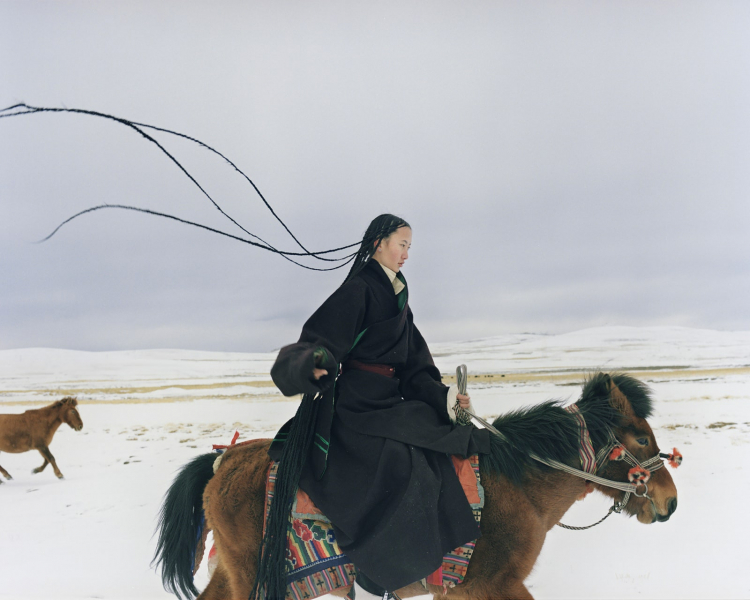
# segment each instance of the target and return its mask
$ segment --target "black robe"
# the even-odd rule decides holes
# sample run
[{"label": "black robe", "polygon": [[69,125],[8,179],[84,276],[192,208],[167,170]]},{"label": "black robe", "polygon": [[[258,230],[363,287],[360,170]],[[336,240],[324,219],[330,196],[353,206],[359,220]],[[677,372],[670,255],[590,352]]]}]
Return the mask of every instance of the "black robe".
[{"label": "black robe", "polygon": [[[313,446],[299,485],[332,522],[340,549],[372,580],[391,591],[423,578],[438,569],[445,553],[481,535],[449,456],[489,452],[488,431],[451,424],[447,409],[447,390],[408,308],[408,288],[396,295],[387,274],[373,259],[360,273],[336,290],[306,322],[298,342],[281,349],[270,375],[283,394],[320,393]],[[346,370],[336,379],[340,364],[349,358],[368,363],[393,365],[397,372],[393,378],[361,370]],[[313,378],[314,353],[322,350],[328,375],[317,381]],[[278,434],[269,454],[278,461],[288,424]]]}]

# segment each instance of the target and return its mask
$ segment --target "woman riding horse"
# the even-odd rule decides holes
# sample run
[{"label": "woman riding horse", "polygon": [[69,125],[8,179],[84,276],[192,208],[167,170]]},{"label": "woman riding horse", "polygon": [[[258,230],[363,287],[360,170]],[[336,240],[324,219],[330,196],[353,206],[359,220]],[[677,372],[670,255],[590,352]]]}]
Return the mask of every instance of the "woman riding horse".
[{"label": "woman riding horse", "polygon": [[[298,414],[279,431],[268,454],[281,461],[275,499],[290,497],[297,483],[332,522],[338,545],[356,567],[355,596],[357,600],[374,598],[425,578],[439,567],[445,553],[481,535],[449,456],[489,453],[489,433],[471,426],[455,427],[455,403],[468,408],[470,398],[443,384],[426,343],[414,323],[408,300],[408,287],[402,272],[413,236],[408,222],[386,213],[371,221],[346,280],[305,323],[298,342],[281,349],[270,374],[283,395],[305,394]],[[289,512],[288,503],[270,515],[265,542],[283,538]],[[269,549],[265,547],[256,589],[266,586],[266,597],[275,597],[284,581],[269,582]]]}]

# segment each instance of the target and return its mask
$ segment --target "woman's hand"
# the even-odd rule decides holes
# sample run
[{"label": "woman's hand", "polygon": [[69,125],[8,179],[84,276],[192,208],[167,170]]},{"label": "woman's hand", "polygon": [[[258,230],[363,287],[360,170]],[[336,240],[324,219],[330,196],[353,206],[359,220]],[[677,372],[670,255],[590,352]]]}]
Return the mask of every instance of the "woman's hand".
[{"label": "woman's hand", "polygon": [[464,409],[468,409],[470,406],[470,396],[461,394],[457,394],[456,398],[458,401],[460,407]]},{"label": "woman's hand", "polygon": [[328,372],[326,369],[320,368],[324,363],[328,355],[327,351],[322,347],[318,347],[320,348],[316,348],[313,354],[314,361],[313,376],[316,381],[320,380],[320,378],[328,374]]}]

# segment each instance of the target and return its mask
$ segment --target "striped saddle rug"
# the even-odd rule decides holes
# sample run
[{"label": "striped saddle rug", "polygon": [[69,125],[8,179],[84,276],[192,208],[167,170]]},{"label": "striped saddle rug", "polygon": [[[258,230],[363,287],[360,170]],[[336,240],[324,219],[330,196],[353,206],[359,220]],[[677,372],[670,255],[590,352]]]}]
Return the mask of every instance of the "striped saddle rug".
[{"label": "striped saddle rug", "polygon": [[[287,585],[286,600],[310,600],[339,588],[352,585],[356,573],[354,566],[338,547],[331,523],[314,505],[305,492],[299,489],[292,510],[292,519],[287,532]],[[440,568],[426,579],[427,583],[448,588],[463,582],[475,545],[472,541],[446,554]],[[453,462],[460,481],[470,503],[476,520],[480,521],[484,500],[484,493],[480,481],[478,456],[474,455],[466,459],[454,455]],[[274,462],[270,465],[267,477],[265,510],[267,518],[271,500],[274,494],[278,463]]]}]

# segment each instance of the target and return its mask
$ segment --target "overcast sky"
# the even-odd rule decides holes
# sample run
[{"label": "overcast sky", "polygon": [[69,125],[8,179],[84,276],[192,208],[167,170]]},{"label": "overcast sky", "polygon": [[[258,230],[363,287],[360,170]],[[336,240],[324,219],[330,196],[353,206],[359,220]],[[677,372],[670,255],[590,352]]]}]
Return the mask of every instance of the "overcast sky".
[{"label": "overcast sky", "polygon": [[[603,325],[668,325],[750,331],[750,3],[742,1],[478,2],[368,2],[0,1],[0,108],[16,103],[95,110],[183,132],[221,150],[253,179],[281,217],[307,247],[320,250],[358,241],[371,218],[384,211],[399,214],[413,225],[413,248],[404,270],[417,323],[429,341],[447,341],[526,331],[556,333]],[[33,244],[74,212],[103,203],[122,203],[160,210],[240,234],[157,148],[120,124],[83,116],[57,113],[0,119],[0,348],[55,347],[90,350],[157,348],[268,351],[295,340],[304,321],[344,278],[345,270],[322,274],[303,270],[270,253],[162,219],[121,211],[100,211],[72,222],[45,244]],[[287,250],[296,248],[247,183],[217,157],[185,141],[160,134],[159,139],[226,210],[252,232]]]}]

